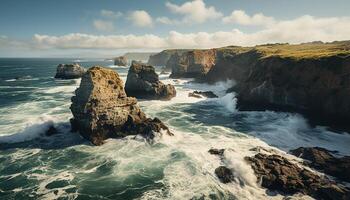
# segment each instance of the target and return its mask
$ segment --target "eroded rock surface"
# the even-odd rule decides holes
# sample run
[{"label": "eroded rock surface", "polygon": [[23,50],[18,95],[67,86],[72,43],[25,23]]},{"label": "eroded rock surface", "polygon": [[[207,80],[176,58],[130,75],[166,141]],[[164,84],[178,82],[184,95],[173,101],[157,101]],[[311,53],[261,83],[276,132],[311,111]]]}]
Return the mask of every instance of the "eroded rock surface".
[{"label": "eroded rock surface", "polygon": [[165,84],[160,81],[158,75],[155,71],[154,67],[143,64],[137,62],[133,62],[129,70],[125,87],[126,92],[128,96],[132,96],[137,98],[150,99],[155,99],[168,100],[176,96],[176,91],[174,86],[169,84]]},{"label": "eroded rock surface", "polygon": [[114,65],[121,66],[127,66],[127,62],[128,62],[127,58],[124,56],[120,56],[115,58],[114,59]]},{"label": "eroded rock surface", "polygon": [[55,78],[66,79],[74,79],[82,77],[83,75],[86,71],[83,67],[78,64],[74,63],[76,64],[59,64],[57,67]]},{"label": "eroded rock surface", "polygon": [[198,78],[202,77],[209,72],[210,69],[214,66],[216,58],[216,50],[212,49],[208,49],[210,50],[197,50],[189,51],[180,55],[176,54],[172,55],[167,64],[167,68],[171,67],[172,71],[171,78]]},{"label": "eroded rock surface", "polygon": [[159,132],[163,129],[170,133],[166,125],[156,118],[152,120],[146,117],[139,107],[135,98],[127,96],[124,90],[123,83],[119,76],[115,71],[101,67],[96,66],[89,69],[82,78],[80,86],[75,92],[75,96],[72,97],[72,101],[71,110],[73,115],[73,119],[71,119],[72,129],[74,131],[78,131],[85,138],[89,140],[96,145],[101,145],[105,139],[112,138],[118,138],[130,135],[140,134],[147,138],[153,139],[155,132]]},{"label": "eroded rock surface", "polygon": [[298,157],[308,160],[310,162],[306,162],[306,164],[313,168],[324,171],[325,173],[344,181],[350,182],[350,157],[348,156],[338,158],[332,155],[331,152],[326,149],[318,147],[311,147],[307,148],[301,147],[291,151],[292,154]]},{"label": "eroded rock surface", "polygon": [[262,187],[281,192],[288,194],[301,193],[309,195],[317,199],[340,199],[342,200],[349,199],[350,197],[349,189],[341,185],[338,185],[325,177],[322,177],[311,171],[310,171],[291,162],[287,159],[281,156],[277,155],[268,155],[259,153],[252,157],[246,157],[246,159],[251,165],[253,170],[261,183]]}]

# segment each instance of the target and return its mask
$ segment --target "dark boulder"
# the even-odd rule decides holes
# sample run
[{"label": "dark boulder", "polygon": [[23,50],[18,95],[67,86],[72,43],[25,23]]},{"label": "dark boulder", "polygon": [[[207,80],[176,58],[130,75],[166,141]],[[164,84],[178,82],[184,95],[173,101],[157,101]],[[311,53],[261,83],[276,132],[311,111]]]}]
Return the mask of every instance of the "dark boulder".
[{"label": "dark boulder", "polygon": [[350,182],[350,156],[341,157],[341,158],[334,157],[331,153],[331,152],[326,149],[318,147],[311,147],[307,148],[301,147],[294,150],[291,150],[291,153],[296,156],[304,159],[310,161],[305,163],[313,168],[324,171],[325,173],[344,181]]},{"label": "dark boulder", "polygon": [[225,149],[219,149],[211,148],[208,152],[213,155],[216,155],[223,156]]},{"label": "dark boulder", "polygon": [[137,62],[133,62],[128,72],[127,81],[126,79],[125,89],[128,96],[132,96],[137,98],[146,99],[154,99],[169,100],[176,96],[176,91],[174,86],[170,84],[166,85],[160,81],[158,75],[155,71],[154,67],[150,66]]},{"label": "dark boulder", "polygon": [[228,168],[224,166],[220,166],[215,169],[215,173],[216,175],[222,183],[228,183],[233,181],[234,180],[234,176],[231,170]]},{"label": "dark boulder", "polygon": [[268,155],[259,153],[252,157],[246,157],[245,159],[250,163],[255,174],[258,178],[262,186],[271,190],[275,190],[287,194],[292,194],[299,193],[306,194],[313,197],[317,199],[339,199],[344,200],[350,198],[349,188],[347,188],[341,185],[338,185],[325,177],[320,176],[315,173],[293,163],[286,158],[278,155]]},{"label": "dark boulder", "polygon": [[76,64],[59,64],[57,67],[55,78],[66,79],[72,79],[81,78],[86,71],[83,67],[78,64],[74,63]]},{"label": "dark boulder", "polygon": [[218,98],[217,94],[216,96],[212,91],[195,91],[188,94],[189,97],[201,98],[203,97],[210,98]]}]

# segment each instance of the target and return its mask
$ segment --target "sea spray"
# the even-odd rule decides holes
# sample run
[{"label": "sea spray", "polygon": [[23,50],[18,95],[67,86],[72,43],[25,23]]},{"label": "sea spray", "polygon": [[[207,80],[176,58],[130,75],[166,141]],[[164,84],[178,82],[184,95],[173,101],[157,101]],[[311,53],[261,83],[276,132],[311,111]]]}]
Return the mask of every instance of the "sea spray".
[{"label": "sea spray", "polygon": [[226,108],[229,112],[233,113],[237,111],[236,107],[237,103],[237,99],[235,95],[235,93],[229,93],[225,95],[226,96],[221,97],[218,99],[218,103]]}]

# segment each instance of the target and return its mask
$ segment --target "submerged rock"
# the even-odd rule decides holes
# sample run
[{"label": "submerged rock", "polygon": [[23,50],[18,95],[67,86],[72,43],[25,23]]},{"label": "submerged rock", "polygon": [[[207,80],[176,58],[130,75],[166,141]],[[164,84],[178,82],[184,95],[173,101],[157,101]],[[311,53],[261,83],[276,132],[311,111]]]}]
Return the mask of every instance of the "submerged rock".
[{"label": "submerged rock", "polygon": [[128,61],[126,57],[124,56],[120,56],[115,58],[114,59],[114,65],[121,66],[127,66],[127,61]]},{"label": "submerged rock", "polygon": [[168,100],[176,96],[176,91],[174,86],[170,84],[166,85],[160,81],[158,75],[155,71],[154,66],[148,66],[144,64],[137,62],[133,62],[128,72],[127,81],[126,79],[125,89],[128,96],[132,96],[137,98],[152,99],[157,99]]},{"label": "submerged rock", "polygon": [[341,158],[334,157],[331,153],[331,152],[326,149],[318,147],[311,147],[307,148],[303,147],[301,147],[294,150],[291,150],[291,153],[296,156],[304,159],[308,160],[307,164],[311,167],[315,168],[316,169],[324,171],[325,173],[344,181],[350,182],[350,157],[346,156]]},{"label": "submerged rock", "polygon": [[52,124],[45,133],[46,136],[50,136],[54,135],[58,133],[58,131]]},{"label": "submerged rock", "polygon": [[55,78],[66,79],[74,79],[82,77],[83,75],[86,71],[83,67],[78,64],[74,63],[76,64],[60,64],[57,66],[57,70],[56,73]]},{"label": "submerged rock", "polygon": [[101,145],[105,139],[112,138],[118,138],[130,135],[140,134],[149,139],[154,137],[155,132],[160,132],[163,128],[170,135],[169,129],[160,120],[156,118],[152,120],[146,117],[139,107],[135,98],[127,96],[124,90],[123,83],[118,74],[118,73],[112,70],[97,66],[96,66],[89,69],[82,78],[80,86],[75,92],[75,96],[72,97],[72,101],[71,110],[73,115],[73,119],[71,119],[72,129],[74,131],[78,131],[85,138],[89,140],[96,145]]},{"label": "submerged rock", "polygon": [[222,156],[224,153],[225,149],[219,149],[211,148],[208,152],[213,155],[217,155]]},{"label": "submerged rock", "polygon": [[212,91],[203,91],[205,92],[199,91],[195,91],[188,94],[189,97],[201,98],[203,97],[212,98],[218,98],[217,94],[216,96]]},{"label": "submerged rock", "polygon": [[216,175],[222,183],[228,183],[233,181],[234,180],[234,176],[231,170],[228,168],[224,166],[220,166],[215,169],[215,173]]},{"label": "submerged rock", "polygon": [[248,157],[244,158],[251,164],[253,170],[261,183],[262,186],[271,190],[276,190],[288,194],[301,193],[309,195],[317,199],[349,199],[350,197],[349,189],[341,185],[338,185],[326,178],[320,176],[313,172],[298,166],[298,165],[291,162],[287,159],[281,156],[277,155],[268,155],[259,153],[252,157]]}]

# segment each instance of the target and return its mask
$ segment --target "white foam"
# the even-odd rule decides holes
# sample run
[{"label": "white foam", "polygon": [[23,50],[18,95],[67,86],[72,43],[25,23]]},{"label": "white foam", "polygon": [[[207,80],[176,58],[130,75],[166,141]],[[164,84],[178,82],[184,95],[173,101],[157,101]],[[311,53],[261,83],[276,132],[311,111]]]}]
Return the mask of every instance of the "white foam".
[{"label": "white foam", "polygon": [[221,97],[218,99],[218,103],[226,108],[229,112],[233,113],[237,111],[236,106],[237,102],[237,98],[235,97],[235,93],[229,93],[225,95],[226,96]]},{"label": "white foam", "polygon": [[38,120],[34,122],[28,123],[27,124],[23,131],[22,131],[18,133],[9,135],[1,136],[0,138],[0,142],[3,143],[13,143],[18,142],[29,141],[34,139],[40,136],[45,134],[45,133],[49,128],[51,126],[54,124],[54,120],[52,117],[48,116],[43,116],[38,119]]}]

